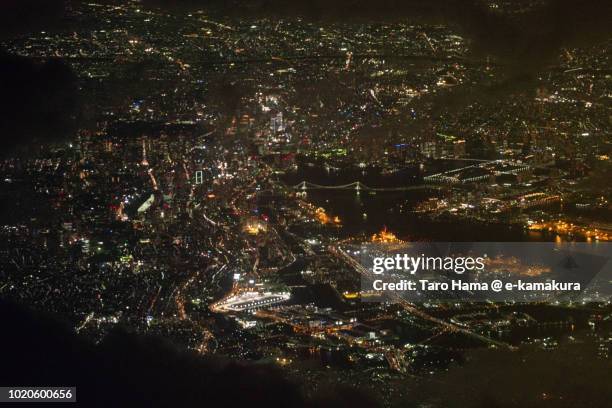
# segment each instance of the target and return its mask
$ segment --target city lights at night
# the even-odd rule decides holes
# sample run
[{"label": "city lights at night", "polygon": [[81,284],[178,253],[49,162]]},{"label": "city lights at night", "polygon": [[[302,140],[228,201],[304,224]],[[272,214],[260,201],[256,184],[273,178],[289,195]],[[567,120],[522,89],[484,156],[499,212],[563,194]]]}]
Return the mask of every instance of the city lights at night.
[{"label": "city lights at night", "polygon": [[87,407],[232,407],[236,406],[313,407],[609,407],[612,400],[612,94],[610,2],[591,0],[310,0],[180,0],[9,0],[0,5],[1,188],[0,303],[3,360],[0,387],[0,408],[22,399],[38,406],[55,400]]}]

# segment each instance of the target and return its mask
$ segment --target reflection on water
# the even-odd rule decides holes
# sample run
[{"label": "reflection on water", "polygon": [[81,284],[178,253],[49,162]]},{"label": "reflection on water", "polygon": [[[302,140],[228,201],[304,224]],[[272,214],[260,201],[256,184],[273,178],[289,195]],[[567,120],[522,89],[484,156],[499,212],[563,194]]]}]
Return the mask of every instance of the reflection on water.
[{"label": "reflection on water", "polygon": [[[478,223],[473,221],[447,220],[432,220],[426,217],[412,212],[417,204],[433,197],[443,197],[447,192],[424,188],[410,191],[362,191],[335,189],[309,189],[306,194],[306,200],[317,206],[323,207],[330,216],[338,216],[342,221],[342,234],[346,236],[355,235],[362,235],[370,236],[385,227],[394,232],[401,240],[466,241],[553,241],[555,236],[527,230],[521,227],[492,223]],[[370,187],[402,187],[419,185],[421,180],[418,168],[409,168],[389,174],[384,174],[380,169],[371,167],[363,169],[351,168],[340,170],[326,170],[324,165],[301,164],[296,171],[286,173],[283,180],[290,185],[296,185],[303,181],[326,186],[337,186],[359,181]]]}]

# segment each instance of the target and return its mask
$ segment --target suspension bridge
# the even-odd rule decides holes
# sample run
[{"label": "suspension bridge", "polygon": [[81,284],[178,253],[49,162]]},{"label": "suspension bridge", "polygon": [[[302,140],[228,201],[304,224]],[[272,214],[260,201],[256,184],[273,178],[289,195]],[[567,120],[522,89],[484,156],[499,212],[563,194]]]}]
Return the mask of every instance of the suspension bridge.
[{"label": "suspension bridge", "polygon": [[404,191],[428,189],[438,188],[430,185],[418,185],[395,187],[370,187],[359,181],[356,181],[351,183],[339,185],[321,185],[304,181],[291,187],[295,189],[303,191],[310,190],[344,190],[367,191]]}]

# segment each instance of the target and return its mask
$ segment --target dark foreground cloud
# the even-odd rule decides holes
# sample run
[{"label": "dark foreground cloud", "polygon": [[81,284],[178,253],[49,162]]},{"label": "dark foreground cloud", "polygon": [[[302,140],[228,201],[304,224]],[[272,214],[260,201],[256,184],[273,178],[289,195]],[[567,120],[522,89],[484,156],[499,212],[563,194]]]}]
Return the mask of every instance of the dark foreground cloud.
[{"label": "dark foreground cloud", "polygon": [[28,146],[35,142],[48,142],[66,139],[75,129],[78,107],[78,99],[77,80],[71,68],[62,59],[37,60],[5,53],[0,50],[0,112],[0,133],[2,150],[7,153],[20,146]]},{"label": "dark foreground cloud", "polygon": [[69,5],[69,0],[3,0],[0,3],[0,39],[24,35],[36,31],[41,31],[55,29],[63,24]]},{"label": "dark foreground cloud", "polygon": [[[66,139],[74,129],[74,122],[78,105],[76,78],[70,67],[62,59],[49,59],[45,60],[33,59],[10,54],[0,47],[0,147],[3,153],[11,153],[15,148],[31,146],[35,142],[46,142]],[[0,4],[0,41],[26,36],[35,32],[55,30],[68,25],[66,17],[71,3],[67,0],[3,0]]]},{"label": "dark foreground cloud", "polygon": [[343,391],[311,400],[305,397],[297,384],[286,379],[283,372],[276,367],[258,364],[239,363],[217,358],[207,358],[179,349],[159,338],[130,334],[121,330],[113,331],[100,344],[95,345],[79,337],[66,325],[51,317],[30,311],[14,304],[0,301],[0,320],[3,325],[2,345],[3,357],[0,383],[4,385],[76,386],[79,406],[90,407],[263,407],[329,407],[360,406],[373,406],[372,401],[358,393]]},{"label": "dark foreground cloud", "polygon": [[609,407],[612,399],[612,390],[610,386],[610,374],[612,370],[612,362],[597,358],[597,351],[593,345],[576,343],[562,345],[559,349],[552,351],[524,348],[518,351],[490,350],[480,350],[473,353],[465,365],[452,368],[445,374],[438,377],[436,381],[428,382],[420,389],[417,398],[435,406],[442,406],[450,408],[514,408],[533,407],[566,408],[584,407],[601,408]]}]

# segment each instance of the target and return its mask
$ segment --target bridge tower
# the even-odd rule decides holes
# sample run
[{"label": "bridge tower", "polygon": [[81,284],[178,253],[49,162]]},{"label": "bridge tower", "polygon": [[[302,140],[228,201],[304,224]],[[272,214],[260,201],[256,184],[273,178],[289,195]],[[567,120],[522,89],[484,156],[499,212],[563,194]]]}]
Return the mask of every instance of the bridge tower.
[{"label": "bridge tower", "polygon": [[307,191],[308,187],[307,186],[306,181],[303,181],[296,186],[300,191],[296,193],[296,196],[299,197],[305,198],[307,195]]}]

